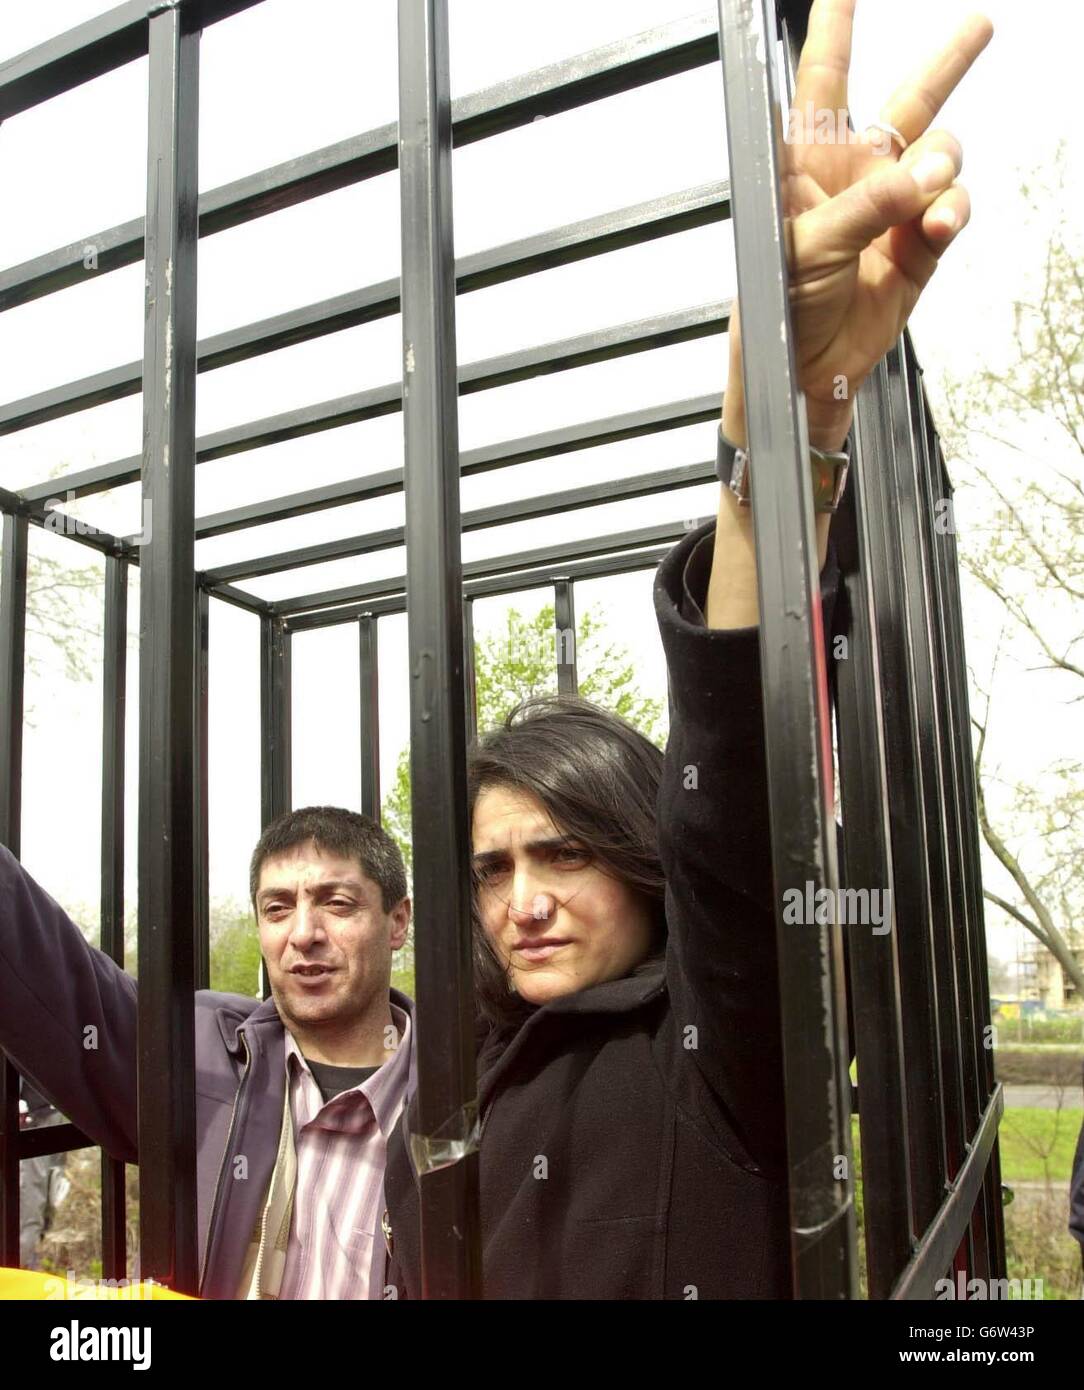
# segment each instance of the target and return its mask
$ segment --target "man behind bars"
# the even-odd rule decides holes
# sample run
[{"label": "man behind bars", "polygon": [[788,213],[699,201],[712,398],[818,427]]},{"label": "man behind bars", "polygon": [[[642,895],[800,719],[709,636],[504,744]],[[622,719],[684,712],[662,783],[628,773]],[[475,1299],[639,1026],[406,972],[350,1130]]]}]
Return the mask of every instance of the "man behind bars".
[{"label": "man behind bars", "polygon": [[[289,812],[266,827],[251,858],[250,889],[272,996],[265,1001],[205,990],[195,993],[197,1204],[201,1296],[209,1298],[360,1299],[384,1297],[386,1248],[381,1228],[385,1147],[414,1076],[412,1000],[390,987],[392,955],[406,940],[412,909],[400,850],[373,819],[349,811],[323,807]],[[78,928],[5,849],[0,846],[0,1046],[52,1101],[110,1155],[137,1163],[137,984],[107,956],[89,946]]]},{"label": "man behind bars", "polygon": [[[758,635],[757,574],[746,475],[731,465],[746,440],[738,317],[734,313],[725,404],[718,520],[690,534],[661,561],[653,591],[673,702],[666,759],[628,724],[581,701],[531,701],[472,752],[469,775],[474,886],[476,979],[490,1028],[478,1056],[479,1170],[484,1296],[499,1299],[785,1298],[790,1295],[786,1115]],[[810,131],[791,145],[784,179],[799,376],[814,450],[839,452],[850,430],[855,393],[897,339],[946,246],[969,217],[968,194],[955,181],[963,159],[956,139],[928,126],[993,32],[979,16],[887,104],[877,138],[825,145]],[[386,1179],[394,1279],[407,1298],[423,1293],[418,1227],[419,1183],[425,1179],[429,1141],[410,1102],[389,1146]],[[797,110],[845,114],[853,13],[850,0],[816,0],[797,76]],[[843,461],[814,456],[818,546],[827,631],[839,569],[828,555],[828,525]],[[836,1156],[817,1154],[830,1171]]]}]

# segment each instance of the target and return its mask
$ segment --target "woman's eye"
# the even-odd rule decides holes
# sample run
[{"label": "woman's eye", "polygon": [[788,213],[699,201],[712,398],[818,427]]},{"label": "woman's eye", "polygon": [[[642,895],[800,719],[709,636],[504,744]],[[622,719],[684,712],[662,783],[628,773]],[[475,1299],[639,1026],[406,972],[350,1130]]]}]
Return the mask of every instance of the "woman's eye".
[{"label": "woman's eye", "polygon": [[558,851],[556,857],[564,862],[579,861],[585,860],[588,856],[586,851],[582,849],[573,847],[565,847]]}]

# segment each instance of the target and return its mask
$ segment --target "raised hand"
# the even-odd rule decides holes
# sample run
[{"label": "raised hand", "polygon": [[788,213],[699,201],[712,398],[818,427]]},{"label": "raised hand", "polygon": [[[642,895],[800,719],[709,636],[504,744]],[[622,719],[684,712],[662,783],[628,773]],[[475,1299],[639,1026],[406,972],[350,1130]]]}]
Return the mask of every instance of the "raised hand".
[{"label": "raised hand", "polygon": [[[848,86],[855,0],[814,0],[801,56],[784,149],[783,182],[798,381],[806,397],[811,443],[820,448],[839,449],[850,427],[855,393],[903,329],[940,256],[970,218],[970,201],[965,188],[955,182],[964,158],[960,144],[948,131],[929,128],[942,106],[994,34],[991,22],[979,14],[968,19],[940,52],[894,93],[882,109],[880,125],[858,136],[847,129]],[[736,313],[731,326],[731,375],[723,427],[732,437],[745,432],[740,397],[740,327]]]}]

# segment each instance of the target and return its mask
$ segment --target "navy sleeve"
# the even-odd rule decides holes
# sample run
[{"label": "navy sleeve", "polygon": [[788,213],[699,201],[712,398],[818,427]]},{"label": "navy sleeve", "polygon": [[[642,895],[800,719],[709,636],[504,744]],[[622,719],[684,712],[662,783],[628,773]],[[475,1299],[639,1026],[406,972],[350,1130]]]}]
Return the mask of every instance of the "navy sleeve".
[{"label": "navy sleeve", "polygon": [[42,1094],[112,1156],[134,1164],[137,1160],[137,1091],[136,1068],[137,990],[135,981],[103,953],[89,946],[79,929],[6,849],[0,846],[0,1045]]},{"label": "navy sleeve", "polygon": [[[713,521],[679,542],[660,564],[653,592],[670,685],[671,723],[657,805],[660,852],[666,880],[667,983],[679,1030],[695,1026],[696,1048],[690,1048],[703,1077],[751,1155],[771,1167],[785,1162],[785,1121],[779,997],[765,743],[760,682],[759,630],[755,627],[729,630],[708,629],[703,619],[714,544]],[[824,632],[829,633],[840,573],[832,549],[820,581]]]},{"label": "navy sleeve", "polygon": [[1075,1151],[1072,1167],[1070,1190],[1070,1209],[1069,1232],[1081,1245],[1084,1260],[1084,1125],[1082,1125]]}]

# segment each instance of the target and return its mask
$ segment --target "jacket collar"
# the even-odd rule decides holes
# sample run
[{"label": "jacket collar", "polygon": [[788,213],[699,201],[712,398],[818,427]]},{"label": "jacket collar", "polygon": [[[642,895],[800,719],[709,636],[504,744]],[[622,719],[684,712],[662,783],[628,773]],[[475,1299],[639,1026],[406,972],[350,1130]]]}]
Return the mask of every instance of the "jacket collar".
[{"label": "jacket collar", "polygon": [[250,1012],[241,1016],[234,1007],[220,1006],[216,1012],[219,1029],[225,1046],[230,1053],[239,1053],[242,1044],[240,1036],[241,1029],[250,1024],[276,1023],[281,1027],[281,1020],[273,1000],[271,997],[260,1003]]},{"label": "jacket collar", "polygon": [[[485,1067],[478,1080],[478,1101],[483,1115],[500,1081],[515,1065],[520,1054],[539,1030],[546,1027],[545,1020],[555,1016],[613,1014],[631,1013],[653,1000],[664,995],[667,989],[664,960],[660,960],[641,973],[596,985],[558,998],[535,1010],[504,1043],[496,1053],[491,1064]],[[417,1117],[413,1112],[410,1117],[412,1124]]]},{"label": "jacket collar", "polygon": [[555,999],[542,1006],[533,1017],[546,1014],[577,1014],[618,1013],[632,1011],[664,992],[666,987],[664,962],[660,960],[640,973],[595,985]]},{"label": "jacket collar", "polygon": [[[273,998],[269,997],[243,1016],[230,1006],[220,1006],[216,1012],[219,1029],[225,1046],[231,1053],[239,1052],[242,1045],[240,1034],[242,1029],[252,1025],[275,1024],[284,1029]],[[415,1005],[411,998],[395,988],[390,988],[389,993],[391,1001],[409,1015],[412,1025],[412,1036],[415,1017]],[[415,1050],[412,1045],[411,1052],[412,1074]]]},{"label": "jacket collar", "polygon": [[[221,1006],[217,1011],[218,1026],[225,1046],[231,1054],[238,1054],[242,1046],[241,1032],[249,1027],[258,1028],[269,1025],[284,1035],[286,1030],[273,1000],[270,996],[246,1015],[240,1015],[230,1006]],[[389,988],[390,1001],[404,1011],[410,1019],[408,1072],[406,1095],[410,1096],[416,1088],[417,1074],[416,1012],[414,1001],[402,992],[394,988]],[[255,1040],[246,1030],[246,1040]]]}]

